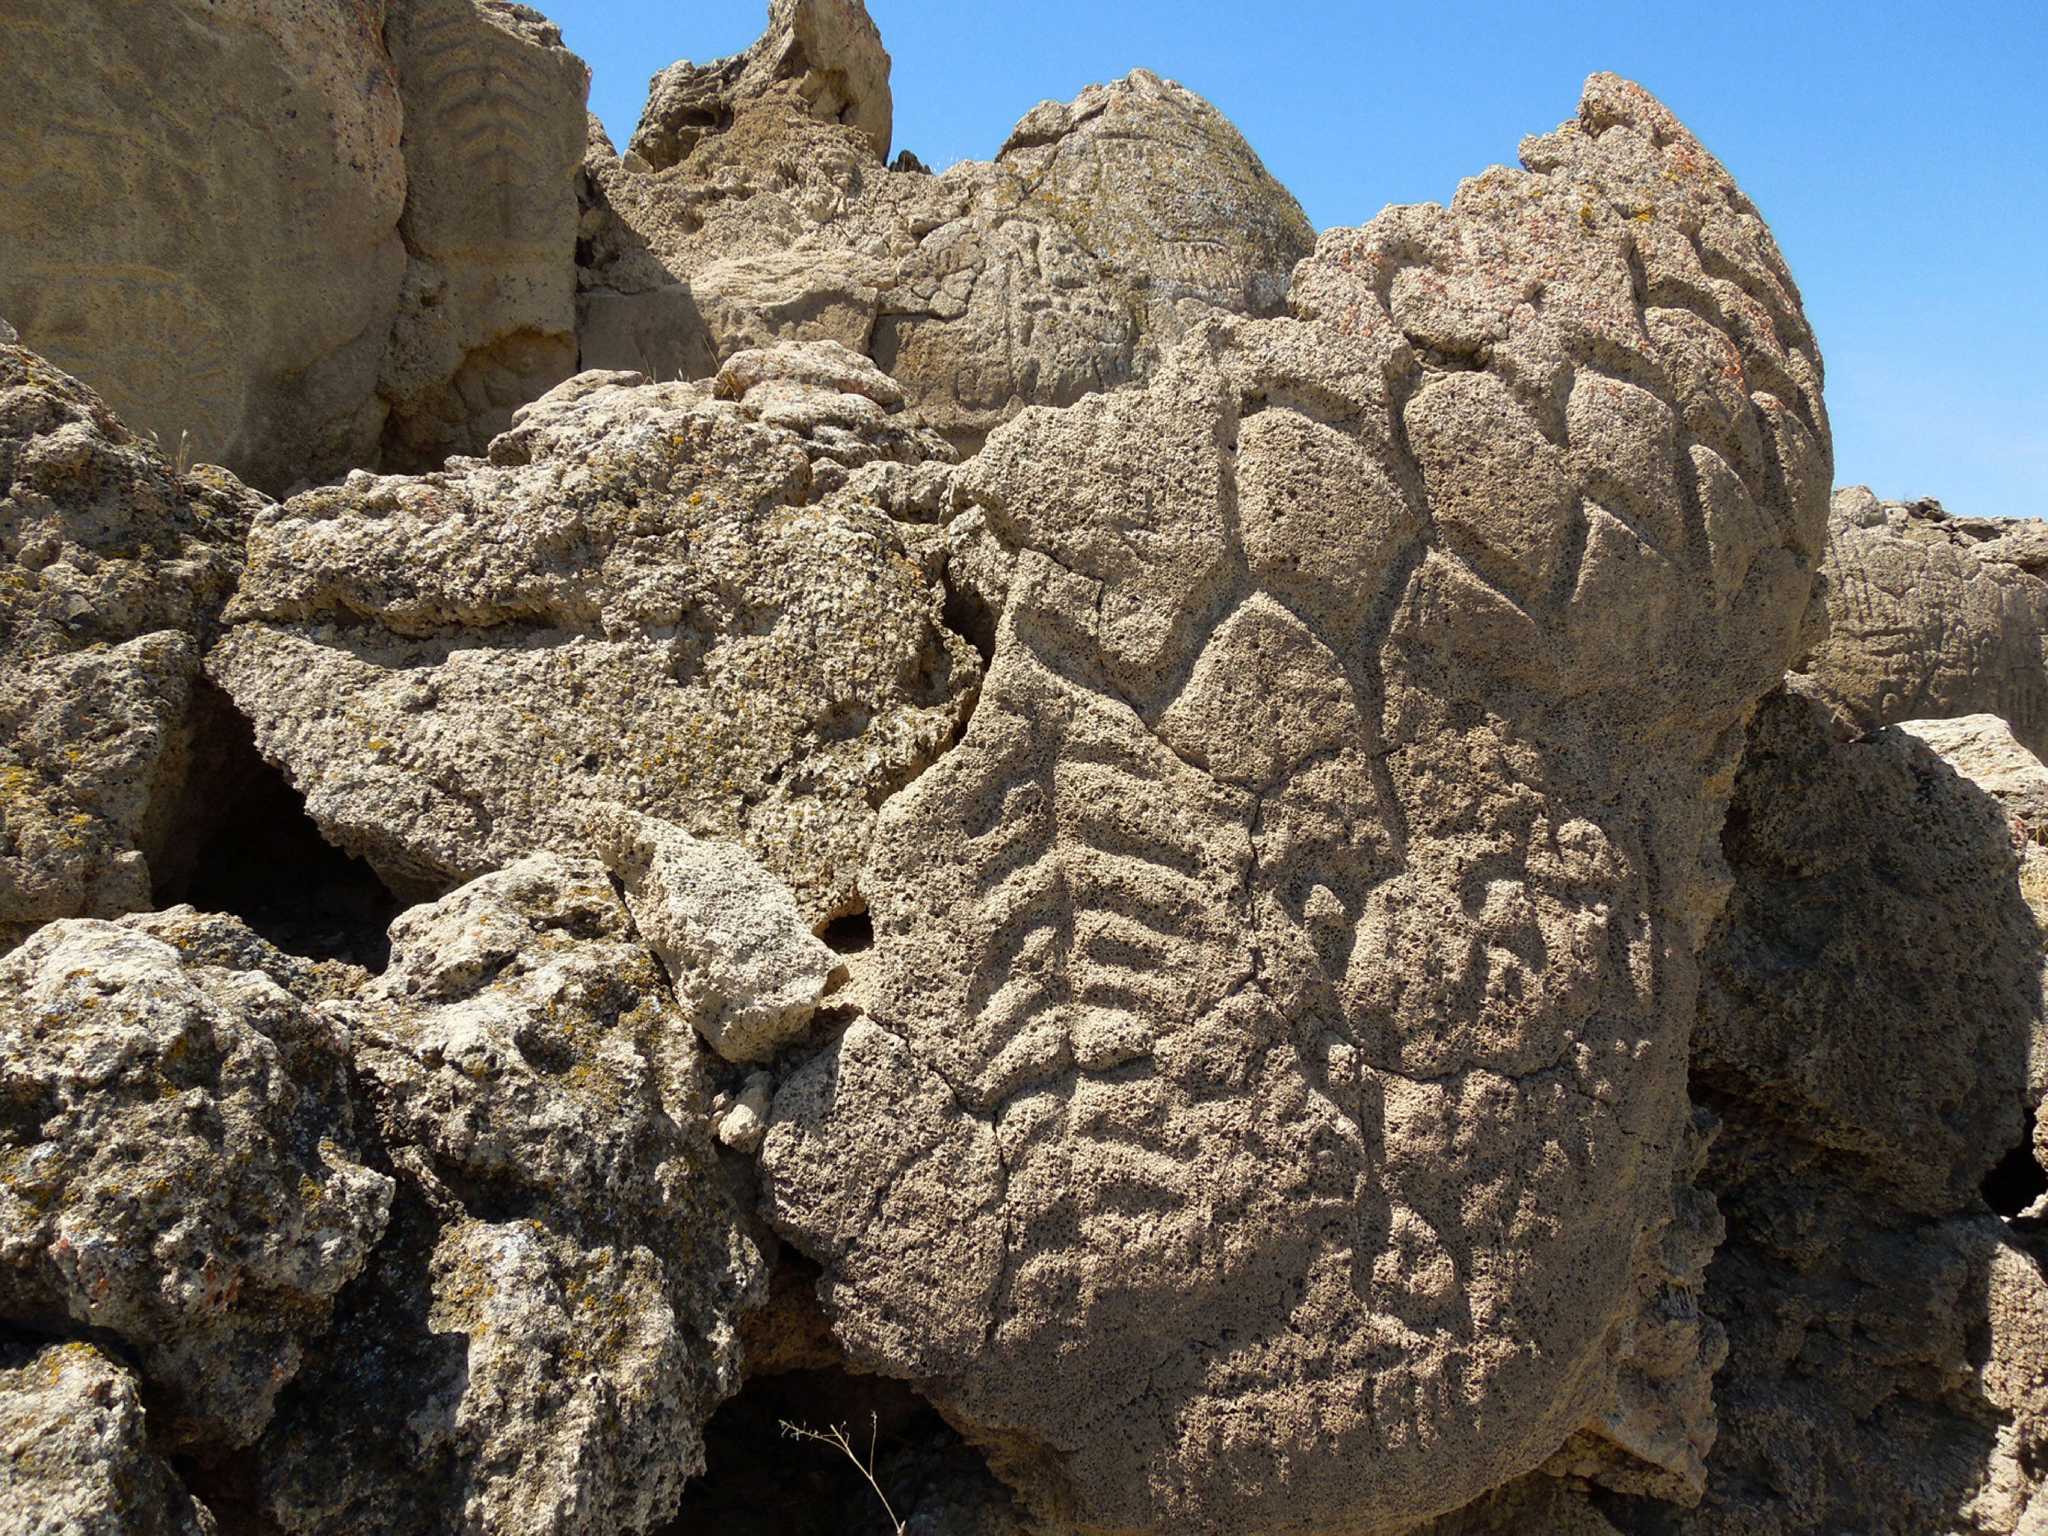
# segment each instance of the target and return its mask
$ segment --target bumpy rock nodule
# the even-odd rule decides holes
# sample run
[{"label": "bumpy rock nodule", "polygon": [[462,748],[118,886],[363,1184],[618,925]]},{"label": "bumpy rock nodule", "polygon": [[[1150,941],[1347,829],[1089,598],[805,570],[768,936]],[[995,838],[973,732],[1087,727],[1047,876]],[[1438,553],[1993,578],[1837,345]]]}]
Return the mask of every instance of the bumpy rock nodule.
[{"label": "bumpy rock nodule", "polygon": [[1398,1530],[1534,1468],[1581,1428],[1695,1489],[1710,1425],[1690,1423],[1717,1340],[1695,1320],[1674,1363],[1637,1317],[1697,1281],[1706,1243],[1667,1245],[1692,1124],[1684,1086],[1697,948],[1722,893],[1713,841],[1748,711],[1796,652],[1824,529],[1830,460],[1816,355],[1770,235],[1715,161],[1639,87],[1596,76],[1576,120],[1463,188],[1450,208],[1393,209],[1363,230],[1332,232],[1294,278],[1294,319],[1217,323],[1171,353],[1148,387],[1022,415],[961,471],[960,487],[1016,558],[985,696],[961,745],[884,809],[864,884],[877,932],[864,1020],[779,1089],[762,1159],[776,1225],[826,1266],[820,1297],[856,1363],[917,1381],[1047,1511],[1104,1530]]}]

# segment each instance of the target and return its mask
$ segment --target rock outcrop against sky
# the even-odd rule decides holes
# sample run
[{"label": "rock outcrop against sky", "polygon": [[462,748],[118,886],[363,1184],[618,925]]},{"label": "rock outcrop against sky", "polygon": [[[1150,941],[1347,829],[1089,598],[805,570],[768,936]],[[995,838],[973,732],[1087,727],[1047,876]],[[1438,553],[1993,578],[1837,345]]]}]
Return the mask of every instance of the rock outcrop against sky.
[{"label": "rock outcrop against sky", "polygon": [[[1784,256],[1728,169],[1640,86],[1595,74],[1568,121],[1431,203],[1316,236],[1215,108],[1145,70],[1028,111],[994,158],[936,174],[892,149],[888,52],[859,0],[778,0],[751,50],[663,71],[624,154],[584,117],[585,71],[539,12],[499,0],[172,0],[129,18],[30,3],[0,19],[1,146],[25,172],[0,190],[0,1534],[618,1536],[884,1529],[980,1536],[1775,1536],[1817,1531],[2026,1536],[2048,1527],[2047,561],[2034,531],[1833,489],[1821,355]],[[846,1462],[776,1426],[845,1427]]]}]

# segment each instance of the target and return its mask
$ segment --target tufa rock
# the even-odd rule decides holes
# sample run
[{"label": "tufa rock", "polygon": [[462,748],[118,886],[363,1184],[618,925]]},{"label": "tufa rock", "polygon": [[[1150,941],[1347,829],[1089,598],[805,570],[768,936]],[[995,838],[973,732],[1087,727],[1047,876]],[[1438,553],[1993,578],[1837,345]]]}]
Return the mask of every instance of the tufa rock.
[{"label": "tufa rock", "polygon": [[517,405],[574,370],[575,179],[582,150],[587,73],[536,11],[500,0],[378,0],[345,6],[284,0],[166,0],[128,15],[27,0],[0,18],[0,96],[12,107],[0,129],[0,157],[33,169],[0,192],[0,242],[14,255],[0,279],[0,303],[38,351],[95,380],[130,424],[224,463],[272,492],[389,457],[407,464],[485,441]]},{"label": "tufa rock", "polygon": [[2042,935],[2019,889],[2009,824],[1995,801],[1903,729],[1862,737],[1817,702],[1788,692],[1767,702],[1753,723],[1724,838],[1735,889],[1706,954],[1693,1088],[1720,1123],[1705,1175],[1729,1227],[1709,1274],[1705,1308],[1726,1326],[1731,1351],[1716,1391],[1720,1431],[1697,1510],[1644,1509],[1623,1527],[1700,1536],[1771,1536],[1828,1529],[1889,1533],[2033,1531],[2048,1505],[2041,1478],[2048,1435],[2048,1249],[2037,1226],[2001,1220],[1986,1207],[1978,1185],[2022,1138],[2028,1055],[2042,1022]]},{"label": "tufa rock", "polygon": [[889,85],[891,61],[861,0],[771,0],[768,29],[747,52],[701,67],[684,60],[658,73],[628,150],[655,172],[684,161],[703,137],[728,129],[740,111],[762,98],[773,95],[820,122],[844,125],[864,137],[877,163],[888,159],[894,106]]},{"label": "tufa rock", "polygon": [[0,1345],[0,1502],[9,1529],[30,1536],[214,1536],[218,1528],[212,1514],[183,1488],[171,1466],[149,1444],[145,1430],[145,1412],[134,1378],[104,1352],[86,1342],[37,1346],[11,1342]]},{"label": "tufa rock", "polygon": [[399,1182],[392,1229],[256,1452],[261,1506],[284,1532],[485,1533],[489,1536],[601,1536],[654,1529],[670,1518],[685,1480],[703,1471],[702,1424],[738,1384],[736,1317],[759,1283],[763,1264],[719,1181],[707,1123],[703,1052],[598,864],[543,855],[519,861],[393,923],[391,968],[339,1010],[356,1032],[355,1076],[371,1113],[376,1150]]},{"label": "tufa rock", "polygon": [[347,1033],[263,975],[184,965],[170,945],[104,922],[78,918],[46,925],[0,964],[0,1084],[0,1318],[50,1334],[88,1328],[132,1348],[161,1404],[155,1437],[169,1448],[227,1450],[255,1440],[342,1287],[359,1273],[390,1217],[392,1181],[360,1163],[348,1091]]},{"label": "tufa rock", "polygon": [[2048,753],[2048,539],[2035,521],[1956,518],[1934,501],[1883,502],[1860,486],[1834,495],[1827,558],[1829,636],[1800,667],[1815,693],[1846,712],[1864,731],[1916,719],[1987,713],[2006,719],[2017,737],[2034,754]]},{"label": "tufa rock", "polygon": [[574,253],[579,212],[574,189],[584,153],[589,69],[563,46],[560,31],[533,9],[501,0],[394,0],[384,36],[396,70],[404,110],[405,210],[398,226],[409,258],[377,386],[388,413],[380,462],[392,469],[433,468],[451,453],[477,453],[510,424],[513,411],[576,372]]},{"label": "tufa rock", "polygon": [[[886,170],[871,134],[825,120],[786,91],[741,92],[739,58],[704,71],[681,65],[659,78],[648,118],[624,161],[597,132],[586,165],[579,325],[585,366],[634,368],[659,377],[704,377],[736,352],[780,340],[830,340],[872,357],[934,426],[967,452],[991,429],[1029,404],[1060,405],[1147,375],[1162,350],[1212,307],[1255,316],[1280,312],[1290,271],[1314,246],[1308,221],[1224,117],[1196,95],[1143,71],[1030,113],[993,163],[961,163],[937,178],[922,169]],[[871,28],[857,3],[816,6],[819,15],[850,16],[849,36]],[[783,47],[774,24],[756,52]]]},{"label": "tufa rock", "polygon": [[172,882],[190,849],[178,845],[197,728],[193,694],[201,652],[241,570],[241,545],[263,499],[211,466],[183,473],[114,418],[99,397],[32,351],[0,345],[0,948],[34,924],[64,916],[109,916],[150,906],[153,888]]},{"label": "tufa rock", "polygon": [[701,841],[662,821],[615,810],[599,819],[595,842],[621,886],[635,924],[668,971],[695,1027],[721,1056],[735,1062],[761,1061],[801,1033],[841,966],[836,954],[809,931],[790,891],[737,845]]},{"label": "tufa rock", "polygon": [[327,837],[369,861],[395,890],[432,893],[541,848],[582,851],[594,807],[619,802],[699,836],[738,841],[793,890],[810,925],[851,910],[876,807],[946,747],[976,697],[978,658],[941,624],[942,595],[884,515],[838,485],[869,460],[947,458],[945,447],[864,396],[784,379],[751,385],[741,401],[711,399],[711,388],[582,375],[525,411],[484,462],[419,479],[357,477],[266,512],[251,537],[251,568],[209,670],[254,723],[259,748],[292,777]]},{"label": "tufa rock", "polygon": [[1717,1334],[1696,1312],[1712,1216],[1684,1191],[1701,1143],[1685,1089],[1698,951],[1727,887],[1715,841],[1748,713],[1796,652],[1825,527],[1829,448],[1817,353],[1771,235],[1721,167],[1641,88],[1596,75],[1574,120],[1460,189],[1451,207],[1393,208],[1362,230],[1332,232],[1294,278],[1295,318],[1205,322],[1135,389],[1026,413],[996,431],[954,485],[1012,557],[984,696],[962,743],[883,809],[862,886],[876,934],[853,993],[868,1014],[779,1085],[761,1155],[764,1203],[779,1232],[825,1269],[817,1293],[855,1369],[910,1379],[1044,1515],[1115,1531],[1399,1531],[1534,1470],[1579,1431],[1608,1441],[1619,1484],[1698,1487]]}]

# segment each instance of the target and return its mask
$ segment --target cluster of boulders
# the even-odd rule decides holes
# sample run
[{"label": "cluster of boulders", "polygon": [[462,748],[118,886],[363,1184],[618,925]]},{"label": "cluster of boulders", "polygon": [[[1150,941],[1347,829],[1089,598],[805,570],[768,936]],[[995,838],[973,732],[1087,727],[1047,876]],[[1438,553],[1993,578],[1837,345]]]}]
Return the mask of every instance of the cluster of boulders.
[{"label": "cluster of boulders", "polygon": [[[1629,1536],[2048,1531],[2048,587],[2048,545],[2034,528],[1836,492],[1819,351],[1772,235],[1723,167],[1646,91],[1595,75],[1570,121],[1431,204],[1320,237],[1214,107],[1144,71],[1028,113],[994,160],[934,173],[893,148],[888,54],[859,0],[779,0],[752,50],[664,71],[623,156],[582,115],[587,75],[543,17],[504,0],[171,0],[56,52],[36,0],[0,21],[24,178],[1,189],[0,565],[0,1531],[298,1536],[553,1536],[858,1528],[874,1507],[799,1508],[807,1446],[718,1430],[750,1395],[817,1426],[871,1403],[879,1448],[850,1440],[904,1531]],[[206,867],[269,810],[262,775],[401,915],[353,948],[313,945],[267,903],[331,867],[273,870],[260,907]]]}]

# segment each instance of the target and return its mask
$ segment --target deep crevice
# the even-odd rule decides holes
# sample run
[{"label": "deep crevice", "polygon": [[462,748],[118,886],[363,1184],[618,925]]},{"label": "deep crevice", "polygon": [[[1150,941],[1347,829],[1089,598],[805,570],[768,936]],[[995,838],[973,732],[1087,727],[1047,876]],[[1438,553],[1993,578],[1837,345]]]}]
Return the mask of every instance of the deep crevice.
[{"label": "deep crevice", "polygon": [[2020,1138],[1986,1177],[1982,1186],[1983,1197],[1997,1214],[2008,1219],[2016,1218],[2048,1192],[2048,1176],[2035,1159],[2033,1148],[2037,1114],[2030,1108],[2025,1112],[2023,1132]]},{"label": "deep crevice", "polygon": [[381,971],[389,960],[388,924],[405,906],[365,862],[327,843],[284,774],[259,756],[248,722],[218,695],[205,702],[206,750],[196,755],[179,837],[183,846],[167,864],[167,876],[154,894],[159,908],[185,901],[202,910],[231,914],[281,951],[321,960],[343,960]]},{"label": "deep crevice", "polygon": [[847,913],[833,919],[821,930],[819,937],[835,952],[843,956],[863,953],[873,948],[875,940],[875,931],[872,916],[864,904],[858,911]]},{"label": "deep crevice", "polygon": [[863,1459],[873,1437],[875,1477],[896,1516],[911,1530],[977,1529],[975,1514],[1009,1507],[1010,1497],[977,1453],[916,1392],[902,1382],[827,1367],[795,1370],[753,1379],[712,1417],[705,1429],[707,1472],[686,1487],[677,1517],[659,1536],[717,1530],[728,1536],[890,1536],[894,1528],[860,1472],[838,1449],[790,1436],[781,1426],[791,1423],[823,1434],[841,1426]]}]

